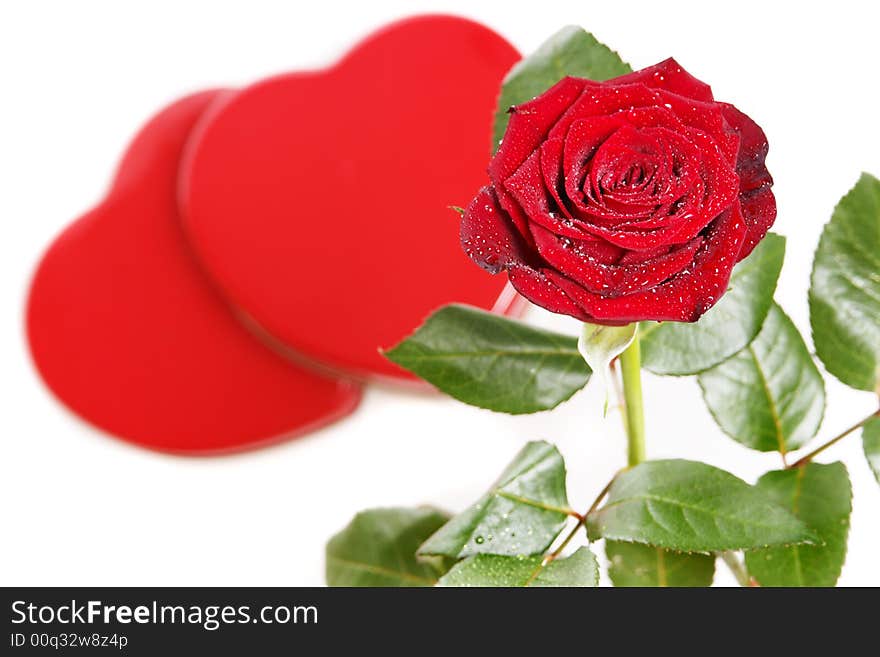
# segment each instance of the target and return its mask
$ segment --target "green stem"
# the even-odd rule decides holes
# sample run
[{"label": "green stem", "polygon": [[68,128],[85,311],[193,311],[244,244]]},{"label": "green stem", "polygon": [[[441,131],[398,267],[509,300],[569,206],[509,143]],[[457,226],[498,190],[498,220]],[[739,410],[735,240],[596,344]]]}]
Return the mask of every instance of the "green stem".
[{"label": "green stem", "polygon": [[863,427],[868,422],[876,417],[880,417],[880,408],[877,411],[859,421],[836,436],[801,458],[794,463],[787,466],[788,469],[792,469],[797,468],[810,462],[813,458],[834,445],[852,433]]},{"label": "green stem", "polygon": [[645,428],[641,379],[641,366],[640,343],[638,331],[630,345],[620,356],[620,367],[622,376],[628,446],[628,466],[633,467],[646,459],[645,447]]},{"label": "green stem", "polygon": [[577,514],[578,520],[575,525],[559,546],[542,561],[533,572],[526,583],[526,587],[538,576],[542,569],[548,565],[554,560],[560,556],[563,551],[579,531],[585,524],[588,516],[594,512],[608,493],[615,480],[617,473],[612,478],[600,492],[588,510],[583,515]]}]

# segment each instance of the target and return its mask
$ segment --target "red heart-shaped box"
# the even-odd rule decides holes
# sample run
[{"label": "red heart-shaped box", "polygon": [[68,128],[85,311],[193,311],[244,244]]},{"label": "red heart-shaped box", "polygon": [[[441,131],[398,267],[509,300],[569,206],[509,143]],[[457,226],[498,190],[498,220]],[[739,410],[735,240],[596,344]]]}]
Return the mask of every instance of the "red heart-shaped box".
[{"label": "red heart-shaped box", "polygon": [[322,71],[281,75],[244,88],[207,113],[194,133],[181,169],[181,207],[187,233],[202,263],[234,305],[277,341],[317,361],[361,377],[411,381],[413,377],[385,359],[378,351],[408,335],[437,307],[454,301],[514,313],[521,307],[513,295],[502,295],[504,279],[487,275],[468,260],[459,246],[458,217],[448,206],[467,202],[482,184],[489,157],[492,117],[503,77],[520,56],[503,38],[480,24],[454,17],[428,16],[405,20],[387,27],[363,41],[335,66]]},{"label": "red heart-shaped box", "polygon": [[177,101],[154,117],[132,141],[105,201],[70,225],[47,250],[35,274],[28,302],[27,330],[34,361],[51,390],[79,415],[100,428],[132,442],[165,451],[200,454],[252,447],[319,427],[351,412],[360,400],[360,387],[296,366],[264,346],[244,328],[192,258],[180,225],[176,199],[178,166],[185,141],[198,118],[222,94],[212,90]]}]

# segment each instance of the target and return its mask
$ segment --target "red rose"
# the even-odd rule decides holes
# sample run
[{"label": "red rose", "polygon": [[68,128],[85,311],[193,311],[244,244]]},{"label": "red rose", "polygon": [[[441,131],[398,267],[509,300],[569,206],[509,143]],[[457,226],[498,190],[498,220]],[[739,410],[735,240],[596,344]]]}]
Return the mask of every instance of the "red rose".
[{"label": "red rose", "polygon": [[493,274],[505,269],[513,286],[531,301],[551,311],[602,324],[621,324],[644,320],[695,321],[724,294],[733,265],[748,255],[773,223],[777,211],[765,162],[768,146],[762,129],[732,105],[714,101],[710,87],[692,76],[671,58],[658,65],[601,83],[568,77],[532,101],[512,108],[510,121],[501,145],[488,168],[491,184],[482,189],[464,212],[460,240],[469,257]]}]

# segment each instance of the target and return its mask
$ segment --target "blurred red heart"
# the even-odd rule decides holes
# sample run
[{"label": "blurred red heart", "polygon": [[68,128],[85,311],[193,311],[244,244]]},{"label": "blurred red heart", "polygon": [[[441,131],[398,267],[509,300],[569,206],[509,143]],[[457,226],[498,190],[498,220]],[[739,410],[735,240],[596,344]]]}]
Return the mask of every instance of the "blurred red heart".
[{"label": "blurred red heart", "polygon": [[307,356],[345,372],[411,381],[413,377],[382,357],[378,348],[390,346],[414,330],[433,309],[453,301],[514,312],[508,297],[497,303],[505,282],[474,268],[459,247],[458,218],[448,206],[467,202],[482,184],[489,155],[492,118],[502,78],[520,56],[510,44],[486,27],[464,19],[429,15],[396,23],[369,37],[332,68],[312,73],[294,73],[267,79],[234,94],[205,116],[195,131],[181,169],[181,206],[187,232],[202,263],[231,301],[273,338]]},{"label": "blurred red heart", "polygon": [[34,361],[47,384],[64,403],[91,423],[126,440],[157,449],[185,453],[219,452],[259,445],[321,426],[353,411],[361,396],[357,386],[293,365],[256,340],[243,327],[191,257],[181,229],[176,202],[177,170],[183,146],[195,121],[222,92],[211,91],[190,96],[163,110],[144,127],[128,149],[106,200],[72,224],[54,242],[39,265],[31,288],[27,313],[27,329]]}]

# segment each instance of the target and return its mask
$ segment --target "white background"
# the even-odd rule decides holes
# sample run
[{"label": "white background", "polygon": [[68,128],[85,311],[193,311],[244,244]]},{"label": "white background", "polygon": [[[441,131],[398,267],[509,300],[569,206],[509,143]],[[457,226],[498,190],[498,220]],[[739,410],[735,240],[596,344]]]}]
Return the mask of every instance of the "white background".
[{"label": "white background", "polygon": [[[695,75],[711,83],[718,98],[735,102],[768,132],[780,214],[775,229],[788,237],[788,254],[777,297],[802,330],[809,331],[806,292],[812,251],[836,201],[864,169],[880,175],[877,75],[880,47],[871,3],[823,2],[819,8],[781,3],[588,2],[373,1],[369,2],[159,2],[5,0],[0,7],[0,525],[0,583],[10,585],[311,585],[323,583],[323,542],[362,507],[429,503],[456,510],[476,498],[528,438],[556,441],[567,458],[572,506],[584,508],[625,457],[617,414],[601,419],[602,394],[594,384],[554,412],[515,418],[474,409],[446,398],[370,388],[360,409],[349,419],[301,440],[242,455],[207,459],[175,458],[128,446],[79,422],[52,398],[31,367],[23,332],[23,307],[29,277],[42,251],[59,230],[100,198],[119,155],[142,122],[173,98],[199,88],[243,84],[267,74],[329,63],[354,41],[387,20],[422,11],[445,11],[481,19],[527,53],[563,24],[582,24],[639,68],[673,55]],[[695,381],[645,377],[649,456],[697,458],[728,469],[750,481],[778,464],[778,457],[751,452],[720,434],[705,411]],[[826,453],[848,463],[855,491],[849,554],[840,584],[880,586],[880,491],[865,465],[857,435]],[[828,412],[819,438],[829,437],[869,412],[876,399],[828,379]],[[536,310],[529,316],[542,324],[574,329],[567,321]],[[718,583],[733,582],[720,564]]]}]

